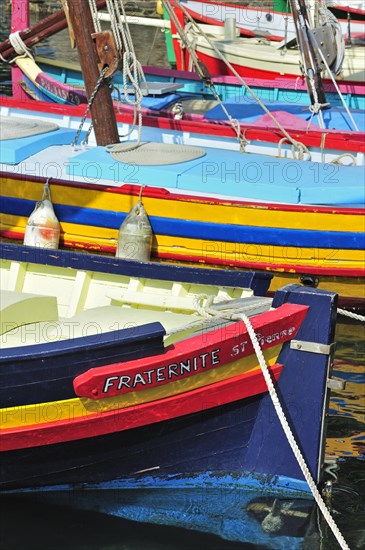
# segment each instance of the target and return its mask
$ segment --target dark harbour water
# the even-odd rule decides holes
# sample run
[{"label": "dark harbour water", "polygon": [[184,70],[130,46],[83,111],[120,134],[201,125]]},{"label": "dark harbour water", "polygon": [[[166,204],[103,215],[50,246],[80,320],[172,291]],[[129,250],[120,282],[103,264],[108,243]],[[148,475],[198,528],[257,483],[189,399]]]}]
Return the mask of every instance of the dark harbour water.
[{"label": "dark harbour water", "polygon": [[[94,513],[82,512],[13,497],[0,497],[0,550],[186,550],[213,550],[260,549],[256,545],[226,542],[216,537],[173,528],[142,525]],[[365,348],[364,344],[365,328],[359,323],[339,321],[337,329],[337,347],[335,357],[334,375],[347,381],[346,390],[339,393],[332,391],[328,424],[326,454],[334,464],[329,467],[325,477],[333,482],[332,514],[351,550],[365,549],[365,448],[364,444],[365,426],[365,399],[364,395],[365,379]],[[141,63],[168,66],[164,49],[164,40],[161,31],[133,26],[132,31],[137,55]],[[306,550],[337,550],[339,546],[319,512],[313,525],[314,533],[305,545]],[[77,59],[77,53],[69,48],[68,32],[64,31],[38,47],[37,53],[71,61]],[[9,34],[9,16],[4,0],[0,0],[0,41]],[[0,94],[10,94],[10,74],[8,66],[0,63]]]}]

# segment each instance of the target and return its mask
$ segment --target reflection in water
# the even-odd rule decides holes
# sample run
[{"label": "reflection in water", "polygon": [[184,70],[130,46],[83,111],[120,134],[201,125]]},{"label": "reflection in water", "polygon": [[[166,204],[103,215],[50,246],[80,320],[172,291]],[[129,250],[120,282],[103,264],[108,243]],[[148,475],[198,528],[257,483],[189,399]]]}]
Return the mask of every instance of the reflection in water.
[{"label": "reflection in water", "polygon": [[364,393],[365,383],[365,349],[364,345],[365,327],[360,324],[344,324],[338,323],[336,336],[337,342],[333,375],[346,381],[346,388],[340,392],[331,392],[326,452],[331,458],[351,456],[360,458],[365,456],[364,438],[365,434],[365,397]]}]

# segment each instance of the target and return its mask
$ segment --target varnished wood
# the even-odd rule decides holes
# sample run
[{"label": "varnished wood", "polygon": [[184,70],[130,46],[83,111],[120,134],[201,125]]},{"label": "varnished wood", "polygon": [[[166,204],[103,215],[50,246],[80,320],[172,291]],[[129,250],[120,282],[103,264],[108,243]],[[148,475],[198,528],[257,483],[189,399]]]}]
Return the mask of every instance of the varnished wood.
[{"label": "varnished wood", "polygon": [[[77,0],[69,0],[69,13],[75,36],[80,63],[85,83],[88,99],[92,95],[100,75],[98,64],[99,62],[96,46],[92,38],[94,30],[94,26],[91,12],[88,4]],[[110,91],[107,83],[104,79],[95,97],[91,109],[92,120],[97,144],[104,146],[110,144],[119,143],[119,139],[114,109]]]}]

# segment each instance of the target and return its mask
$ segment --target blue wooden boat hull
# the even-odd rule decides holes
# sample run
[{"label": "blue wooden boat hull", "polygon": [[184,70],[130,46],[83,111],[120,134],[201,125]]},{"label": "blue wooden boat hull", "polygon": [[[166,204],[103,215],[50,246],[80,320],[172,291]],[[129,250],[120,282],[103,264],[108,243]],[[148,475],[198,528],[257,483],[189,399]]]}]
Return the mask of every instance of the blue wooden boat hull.
[{"label": "blue wooden boat hull", "polygon": [[[39,494],[40,498],[138,521],[177,526],[209,532],[230,540],[254,542],[276,548],[298,548],[299,538],[288,533],[284,523],[272,536],[267,533],[254,513],[257,494],[268,497],[311,499],[311,493],[284,433],[268,393],[260,393],[217,406],[213,400],[202,401],[200,410],[162,420],[157,415],[151,423],[146,417],[145,424],[135,428],[110,430],[107,434],[84,437],[69,437],[57,442],[37,443],[35,434],[34,446],[3,451],[0,455],[0,490],[4,493]],[[293,433],[299,443],[310,472],[317,483],[321,482],[323,467],[323,445],[325,436],[324,413],[328,404],[327,382],[330,375],[337,297],[333,293],[291,285],[275,293],[273,308],[289,303],[310,306],[296,337],[297,341],[313,343],[314,347],[304,351],[288,342],[283,345],[277,362],[284,365],[276,389]],[[75,267],[78,261],[85,266],[93,259],[72,253],[5,246],[2,257],[32,261],[37,254],[40,261]],[[46,393],[38,396],[40,403],[48,394],[50,415],[54,418],[60,401],[52,401],[48,393],[47,380],[56,376],[58,359],[48,365],[42,383]],[[17,388],[20,374],[8,364],[7,369],[9,376],[8,392],[18,392],[18,405],[21,409],[26,397],[23,390]],[[143,271],[158,269],[164,278],[165,266],[127,262],[127,269]],[[105,258],[111,270],[121,269],[121,261]],[[37,415],[37,406],[24,409],[27,415]],[[67,390],[62,385],[58,400],[67,398]],[[318,353],[317,344],[329,349]],[[224,277],[227,272],[221,272],[219,276]]]}]

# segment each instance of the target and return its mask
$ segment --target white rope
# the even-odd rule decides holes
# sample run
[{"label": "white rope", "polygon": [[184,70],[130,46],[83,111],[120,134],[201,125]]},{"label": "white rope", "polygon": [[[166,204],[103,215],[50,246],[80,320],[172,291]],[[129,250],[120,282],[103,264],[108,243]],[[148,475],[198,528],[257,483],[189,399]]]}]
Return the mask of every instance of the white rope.
[{"label": "white rope", "polygon": [[[304,158],[304,154],[308,154],[307,160],[310,160],[311,156],[310,153],[306,147],[302,143],[298,142],[295,147],[293,143],[291,148],[293,157],[296,160],[303,160]],[[281,151],[283,143],[288,139],[284,137],[279,141],[278,146],[278,155],[280,158],[281,154]],[[298,152],[296,156],[296,148]]]},{"label": "white rope", "polygon": [[331,161],[331,163],[335,164],[342,165],[341,160],[347,157],[349,157],[350,158],[352,162],[352,166],[354,166],[357,164],[356,159],[353,154],[349,153],[343,153]]},{"label": "white rope", "polygon": [[[251,88],[247,84],[241,76],[219,50],[206,34],[198,25],[190,15],[184,6],[180,2],[180,0],[175,0],[176,3],[188,19],[192,26],[198,33],[202,35],[218,56],[246,89],[279,129],[286,138],[292,143],[294,147],[301,148],[305,148],[306,152],[308,152],[307,148],[302,144],[293,139],[290,135],[270,111],[263,103]],[[164,5],[169,14],[173,13],[173,20],[181,38],[185,44],[187,44],[186,40],[180,34],[179,25],[176,25],[175,21],[177,21],[176,14],[172,12],[171,7],[169,4],[169,0],[163,0]],[[197,54],[194,52],[195,58]],[[191,54],[190,49],[189,52]]]},{"label": "white rope", "polygon": [[101,26],[100,21],[98,15],[98,8],[97,10],[96,0],[89,0],[89,5],[94,25],[94,29],[97,33],[101,32]]},{"label": "white rope", "polygon": [[10,34],[9,39],[10,43],[18,55],[11,60],[6,60],[0,53],[0,58],[2,62],[11,64],[17,61],[17,59],[27,57],[31,58],[34,62],[34,58],[30,49],[26,45],[22,39],[20,35],[20,30]]},{"label": "white rope", "polygon": [[[228,301],[226,309],[219,311],[211,307],[215,297],[204,294],[200,294],[196,296],[195,295],[193,304],[196,311],[203,319],[199,319],[182,327],[178,327],[174,329],[171,329],[166,332],[166,337],[192,328],[200,328],[204,323],[204,330],[215,324],[220,321],[236,321],[237,312],[237,306],[230,306]],[[244,307],[246,313],[257,311],[257,303],[253,302],[253,304],[246,304]],[[226,302],[226,298],[222,298],[222,302]],[[213,304],[215,305],[219,304],[219,300]],[[270,305],[267,305],[267,309],[269,309]]]},{"label": "white rope", "polygon": [[346,316],[355,320],[357,320],[361,322],[365,322],[365,316],[360,315],[343,309],[337,308],[337,313],[341,315]]},{"label": "white rope", "polygon": [[[313,42],[314,43],[328,74],[332,81],[334,85],[342,103],[349,117],[355,131],[359,131],[359,130],[346,102],[337,84],[336,80],[333,75],[333,71],[331,70],[323,53],[319,46],[314,33],[310,33],[310,37]],[[333,42],[339,47],[336,40],[334,29],[334,25],[338,23],[337,19],[331,13],[327,8],[325,3],[323,0],[319,0],[319,13],[322,20],[327,24],[331,31]],[[342,55],[342,60],[337,64],[342,66],[344,52],[343,48]],[[342,39],[342,32],[340,28],[336,31],[341,33],[341,41]]]},{"label": "white rope", "polygon": [[[299,44],[299,50],[302,63],[302,67],[309,83],[313,97],[314,103],[310,108],[311,112],[317,115],[319,120],[319,125],[323,130],[325,127],[321,109],[322,105],[319,103],[317,90],[313,76],[316,72],[316,64],[313,58],[311,50],[304,45],[304,33],[308,28],[306,19],[302,15],[300,7],[296,0],[296,8],[298,12],[298,23],[302,32],[298,33],[297,37]],[[303,53],[306,50],[309,57],[310,68],[306,64],[306,59]],[[307,17],[311,17],[310,12]]]},{"label": "white rope", "polygon": [[51,178],[47,178],[47,179],[44,185],[42,199],[41,199],[42,201],[46,199],[48,199],[50,202],[51,200],[51,194],[49,184],[49,182]]},{"label": "white rope", "polygon": [[250,321],[245,315],[240,315],[236,316],[245,323],[262,370],[269,392],[274,407],[285,434],[303,474],[310,488],[316,502],[332,531],[338,542],[343,550],[350,550],[344,538],[339,530],[318,489],[307,466],[304,458],[296,442],[278,398],[271,376],[254,330]]},{"label": "white rope", "polygon": [[332,82],[334,85],[343,105],[350,119],[355,131],[359,131],[359,130],[346,102],[339,88],[331,70],[330,69],[324,56],[323,53],[319,47],[317,42],[314,36],[313,35],[313,39],[315,42],[323,63],[324,64]]},{"label": "white rope", "polygon": [[[291,448],[315,500],[318,506],[337,540],[343,550],[350,550],[345,540],[324,501],[318,489],[292,432],[281,405],[262,351],[255,332],[250,320],[245,314],[241,313],[226,314],[222,311],[218,316],[227,318],[231,320],[240,320],[244,322],[252,342],[257,357],[275,410]],[[211,308],[212,298],[205,295],[198,295],[195,302],[198,313],[203,316],[217,316],[216,311]],[[204,306],[202,300],[207,299]]]},{"label": "white rope", "polygon": [[[138,132],[137,141],[134,145],[136,148],[141,141],[142,131],[142,103],[143,95],[141,87],[141,81],[145,84],[146,89],[148,90],[148,85],[141,65],[136,56],[124,6],[123,0],[107,0],[107,7],[110,17],[112,31],[119,51],[124,50],[123,57],[123,86],[124,102],[134,107],[134,119],[133,128],[138,117]],[[131,96],[129,91],[132,86],[134,97]],[[131,131],[127,134],[130,135]]]}]

